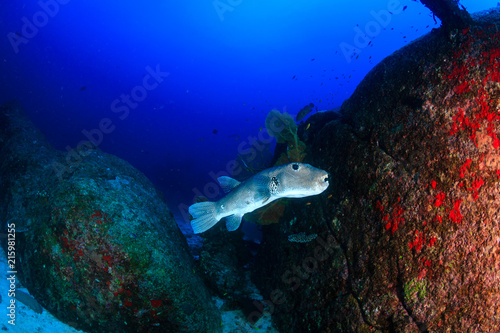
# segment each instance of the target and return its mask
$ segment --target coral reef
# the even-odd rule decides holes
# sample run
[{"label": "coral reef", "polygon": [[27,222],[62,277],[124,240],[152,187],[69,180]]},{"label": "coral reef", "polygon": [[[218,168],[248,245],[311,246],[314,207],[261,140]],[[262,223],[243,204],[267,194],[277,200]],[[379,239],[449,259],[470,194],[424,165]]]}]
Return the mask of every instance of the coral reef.
[{"label": "coral reef", "polygon": [[[273,318],[281,331],[362,332],[495,332],[500,330],[500,34],[500,11],[495,8],[480,18],[481,24],[453,30],[449,26],[439,29],[387,57],[369,73],[342,107],[342,118],[325,125],[306,141],[311,162],[331,174],[329,191],[310,205],[296,202],[287,207],[283,219],[299,216],[293,225],[280,224],[264,229],[263,247],[253,276],[266,298],[274,307]],[[297,248],[292,247],[284,235],[305,231],[319,235],[316,239]]]},{"label": "coral reef", "polygon": [[297,125],[291,116],[285,112],[281,113],[277,110],[271,110],[268,114],[265,121],[265,126],[270,136],[275,137],[278,144],[287,144],[286,153],[281,154],[276,165],[280,165],[292,162],[302,162],[306,155],[305,151],[307,145],[298,138],[297,131]]},{"label": "coral reef", "polygon": [[[16,233],[16,265],[20,280],[40,304],[62,321],[77,328],[91,332],[169,332],[176,331],[219,332],[221,317],[196,270],[185,240],[167,207],[146,177],[123,160],[98,150],[86,151],[85,158],[68,162],[71,157],[53,149],[43,136],[24,115],[18,104],[7,104],[0,109],[0,216],[2,220],[25,221],[22,233]],[[59,178],[52,167],[54,162],[68,165],[68,172]]]},{"label": "coral reef", "polygon": [[282,113],[275,109],[272,109],[267,115],[265,121],[265,126],[269,135],[276,138],[276,142],[280,143],[295,142],[297,135],[297,126],[295,122],[291,116],[285,111]]}]

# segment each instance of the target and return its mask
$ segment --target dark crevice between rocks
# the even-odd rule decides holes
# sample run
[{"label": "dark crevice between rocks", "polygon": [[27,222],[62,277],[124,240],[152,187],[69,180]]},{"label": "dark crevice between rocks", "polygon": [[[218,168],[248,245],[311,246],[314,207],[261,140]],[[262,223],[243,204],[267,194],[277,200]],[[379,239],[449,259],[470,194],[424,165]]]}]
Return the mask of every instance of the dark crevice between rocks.
[{"label": "dark crevice between rocks", "polygon": [[401,270],[400,266],[397,262],[396,265],[398,271],[397,278],[396,290],[396,294],[403,308],[404,308],[408,315],[419,329],[419,332],[425,333],[429,332],[425,323],[421,322],[415,317],[411,308],[409,307],[404,298],[404,284]]},{"label": "dark crevice between rocks", "polygon": [[395,162],[401,162],[398,160],[392,155],[391,154],[385,146],[385,145],[382,141],[381,143],[377,142],[377,147],[379,151],[383,154],[387,155],[389,157]]},{"label": "dark crevice between rocks", "polygon": [[369,319],[364,312],[363,307],[359,298],[354,291],[352,287],[354,283],[352,280],[352,273],[351,275],[352,269],[350,265],[347,254],[347,247],[335,237],[335,233],[330,223],[326,222],[329,231],[332,236],[339,245],[340,249],[342,250],[343,258],[347,266],[347,272],[348,270],[347,279],[347,284],[346,282],[347,291],[346,295],[350,294],[356,302],[356,304],[359,310],[360,315],[364,323],[377,329],[381,330],[384,328],[369,320]]}]

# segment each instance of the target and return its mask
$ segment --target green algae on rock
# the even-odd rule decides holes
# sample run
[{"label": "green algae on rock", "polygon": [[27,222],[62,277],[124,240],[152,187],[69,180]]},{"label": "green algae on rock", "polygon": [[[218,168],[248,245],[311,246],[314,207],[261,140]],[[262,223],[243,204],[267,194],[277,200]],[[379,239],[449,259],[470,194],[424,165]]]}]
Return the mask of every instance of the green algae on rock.
[{"label": "green algae on rock", "polygon": [[86,152],[87,156],[78,163],[73,163],[63,177],[58,178],[52,167],[53,163],[66,163],[64,154],[53,149],[43,136],[24,115],[17,104],[9,104],[1,107],[0,173],[1,195],[0,215],[3,220],[13,219],[27,221],[23,232],[16,234],[18,272],[21,281],[44,307],[62,321],[77,328],[93,332],[220,332],[221,317],[201,279],[197,274],[185,240],[167,207],[146,177],[123,160],[96,150]]}]

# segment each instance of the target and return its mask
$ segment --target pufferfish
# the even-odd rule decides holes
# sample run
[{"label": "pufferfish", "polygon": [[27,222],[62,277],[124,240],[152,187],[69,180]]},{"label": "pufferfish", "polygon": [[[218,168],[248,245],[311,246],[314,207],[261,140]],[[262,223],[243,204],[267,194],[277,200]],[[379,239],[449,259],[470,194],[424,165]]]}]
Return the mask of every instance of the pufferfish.
[{"label": "pufferfish", "polygon": [[219,177],[218,180],[223,190],[227,195],[216,202],[202,202],[193,204],[189,208],[189,212],[193,218],[191,225],[195,235],[204,232],[212,227],[223,218],[226,218],[226,226],[228,231],[234,231],[239,228],[243,215],[262,207],[280,198],[300,198],[320,194],[328,188],[329,184],[327,172],[307,164],[299,163],[288,164],[263,170],[246,180],[241,182],[226,176]]}]

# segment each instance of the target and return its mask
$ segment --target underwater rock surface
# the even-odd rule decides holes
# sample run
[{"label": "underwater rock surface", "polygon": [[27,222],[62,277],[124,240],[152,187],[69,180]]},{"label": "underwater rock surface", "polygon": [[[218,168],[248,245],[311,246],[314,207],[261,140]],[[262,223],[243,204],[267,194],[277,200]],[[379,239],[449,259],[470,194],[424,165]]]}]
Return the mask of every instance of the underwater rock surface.
[{"label": "underwater rock surface", "polygon": [[[0,214],[2,221],[16,224],[16,254],[18,277],[42,305],[62,321],[82,330],[95,332],[221,332],[221,317],[195,268],[185,240],[167,207],[146,177],[126,162],[114,156],[96,150],[86,151],[87,156],[80,161],[74,159],[67,163],[65,154],[53,149],[43,136],[24,115],[18,104],[12,103],[2,107],[0,111]],[[54,166],[67,167],[66,172],[57,178]]]},{"label": "underwater rock surface", "polygon": [[[264,238],[253,277],[267,301],[280,332],[496,332],[500,330],[500,17],[497,9],[480,18],[481,23],[457,30],[439,29],[389,56],[372,70],[342,107],[343,118],[327,123],[307,144],[310,150],[305,161],[331,173],[328,191],[313,200],[298,200],[288,207],[282,223],[264,228]],[[290,243],[287,236],[302,232],[319,235],[308,243]]]}]

